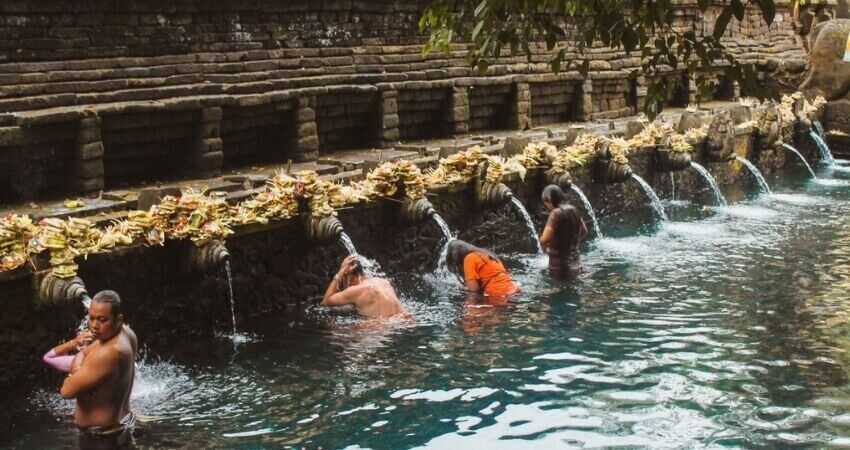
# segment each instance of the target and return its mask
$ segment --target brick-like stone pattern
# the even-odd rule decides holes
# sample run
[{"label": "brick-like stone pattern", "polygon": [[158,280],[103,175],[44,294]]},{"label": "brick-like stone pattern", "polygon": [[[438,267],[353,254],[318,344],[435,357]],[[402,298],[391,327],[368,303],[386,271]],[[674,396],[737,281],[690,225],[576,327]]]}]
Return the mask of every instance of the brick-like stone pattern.
[{"label": "brick-like stone pattern", "polygon": [[484,130],[517,129],[515,114],[517,100],[515,87],[511,84],[475,85],[468,89],[469,105],[469,131]]},{"label": "brick-like stone pattern", "polygon": [[224,150],[224,168],[235,168],[259,164],[280,162],[286,158],[292,158],[297,149],[296,106],[293,101],[288,101],[245,107],[236,105],[224,108],[221,137]]},{"label": "brick-like stone pattern", "polygon": [[77,140],[77,151],[73,158],[75,163],[74,178],[72,182],[72,188],[78,192],[95,195],[104,188],[104,166],[103,162],[104,148],[101,133],[101,117],[92,114],[80,120],[80,128]]},{"label": "brick-like stone pattern", "polygon": [[[22,128],[16,127],[0,128],[0,140],[6,145],[0,146],[0,205],[7,204],[24,199],[37,198],[63,191],[75,191],[72,185],[78,178],[74,173],[77,162],[76,156],[81,154],[81,149],[77,142],[79,131],[79,123],[54,123],[34,128]],[[92,153],[96,149],[88,148]]]},{"label": "brick-like stone pattern", "polygon": [[[198,161],[195,157],[204,155],[190,150],[200,148],[195,145],[200,122],[197,109],[184,111],[107,115],[102,116],[102,138],[104,149],[103,163],[104,167],[105,187],[112,188],[134,183],[173,179],[193,175]],[[216,151],[212,145],[208,148],[214,155]],[[205,133],[218,132],[208,128]]]},{"label": "brick-like stone pattern", "polygon": [[635,114],[637,110],[637,103],[632,91],[632,84],[628,78],[611,77],[604,79],[594,79],[592,83],[591,106],[591,110],[588,119],[592,120],[599,119],[614,119]]},{"label": "brick-like stone pattern", "polygon": [[[0,181],[0,201],[27,201],[43,197],[72,196],[126,183],[216,174],[225,166],[316,160],[321,152],[346,148],[391,146],[400,139],[434,138],[488,128],[523,129],[535,123],[535,105],[546,105],[535,83],[579,80],[577,72],[552,74],[546,53],[500,57],[481,75],[467,67],[465,44],[455,44],[448,55],[438,52],[423,58],[420,52],[424,36],[418,31],[417,20],[427,0],[275,1],[184,0],[176,3],[151,0],[56,2],[0,1],[0,152],[11,174],[35,173],[21,182]],[[768,27],[752,7],[741,22],[733,21],[724,42],[742,60],[755,63],[766,83],[792,83],[805,67],[801,25],[793,23],[788,2],[780,1],[775,22]],[[594,45],[587,49],[592,72],[575,93],[575,114],[567,119],[586,120],[613,118],[635,113],[646,95],[646,77],[628,80],[628,72],[639,67],[640,57]],[[273,126],[268,115],[252,127],[226,123],[239,115],[223,115],[219,129],[244,130],[244,137],[234,130],[226,137],[206,135],[210,124],[201,120],[204,109],[288,103],[296,102],[293,151],[246,150],[250,142],[258,142],[258,128]],[[103,117],[103,179],[64,172],[50,177],[51,169],[34,167],[59,161],[78,172],[97,173],[97,163],[83,158],[96,153],[96,145],[82,148],[77,137],[42,136],[53,127],[79,130],[81,121],[92,114]],[[408,113],[395,91],[444,90],[449,93],[445,122],[421,119],[425,113]],[[135,129],[128,130],[134,142],[112,135],[112,117],[123,115],[149,122],[147,115],[169,117],[174,114],[195,116],[193,125],[177,122],[147,127],[142,141]],[[682,0],[674,13],[677,30],[711,34],[719,9],[714,5],[703,15],[693,2]],[[555,111],[536,116],[542,121],[553,121],[563,113]],[[286,114],[276,115],[280,129],[291,130]],[[143,152],[148,158],[128,167]],[[25,149],[33,149],[33,155],[17,157]],[[567,48],[567,59],[575,57],[574,49]],[[531,44],[532,49],[543,51],[543,44]],[[38,151],[47,138],[51,146]],[[819,6],[818,15],[830,12]]]},{"label": "brick-like stone pattern", "polygon": [[316,101],[316,122],[320,151],[331,151],[340,149],[361,148],[368,148],[378,145],[379,138],[378,133],[380,120],[378,100],[379,96],[377,92],[351,92],[347,93],[319,95]]},{"label": "brick-like stone pattern", "polygon": [[452,116],[450,112],[452,90],[445,88],[431,88],[427,89],[409,89],[399,90],[397,102],[398,107],[399,133],[399,138],[403,140],[440,137],[448,134]]},{"label": "brick-like stone pattern", "polygon": [[221,134],[223,111],[221,107],[216,106],[200,109],[198,124],[195,132],[192,175],[202,177],[213,177],[220,174],[224,158],[223,145]]},{"label": "brick-like stone pattern", "polygon": [[530,83],[531,109],[531,119],[533,125],[542,125],[554,123],[559,123],[577,120],[581,109],[578,103],[581,93],[581,82],[574,82],[562,81],[560,82],[548,82]]}]

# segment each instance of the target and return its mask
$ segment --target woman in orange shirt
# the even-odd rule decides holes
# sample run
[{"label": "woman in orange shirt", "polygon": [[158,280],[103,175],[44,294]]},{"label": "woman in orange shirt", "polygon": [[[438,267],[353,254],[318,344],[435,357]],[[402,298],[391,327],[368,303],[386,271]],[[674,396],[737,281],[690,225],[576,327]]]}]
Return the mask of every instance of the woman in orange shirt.
[{"label": "woman in orange shirt", "polygon": [[489,296],[506,296],[519,291],[501,261],[492,252],[472,245],[462,240],[454,240],[448,245],[447,266],[452,272],[462,278],[470,292],[477,293],[482,293]]}]

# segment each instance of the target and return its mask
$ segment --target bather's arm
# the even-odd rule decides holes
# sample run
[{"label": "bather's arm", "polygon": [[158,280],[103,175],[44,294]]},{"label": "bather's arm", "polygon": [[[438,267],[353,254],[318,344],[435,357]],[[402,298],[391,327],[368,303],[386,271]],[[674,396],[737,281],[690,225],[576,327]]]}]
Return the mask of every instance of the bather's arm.
[{"label": "bather's arm", "polygon": [[548,253],[548,246],[552,241],[554,234],[554,230],[552,226],[546,225],[541,235],[540,240],[541,247]]},{"label": "bather's arm", "polygon": [[75,350],[85,346],[86,342],[91,338],[91,333],[87,329],[77,334],[76,337],[54,347],[43,356],[43,362],[57,370],[64,372],[70,372],[72,363],[74,356],[69,354]]},{"label": "bather's arm", "polygon": [[43,362],[47,365],[61,372],[65,372],[66,373],[70,372],[72,360],[74,359],[74,355],[61,355],[57,354],[55,350],[52,349],[43,356]]}]

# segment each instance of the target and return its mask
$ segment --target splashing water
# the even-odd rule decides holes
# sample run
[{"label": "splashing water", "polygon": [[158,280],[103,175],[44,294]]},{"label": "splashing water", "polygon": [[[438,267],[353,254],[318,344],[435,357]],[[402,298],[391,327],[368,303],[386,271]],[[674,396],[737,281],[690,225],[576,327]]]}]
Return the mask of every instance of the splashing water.
[{"label": "splashing water", "polygon": [[656,212],[663,221],[667,221],[668,217],[658,196],[645,180],[636,174],[632,173],[631,178],[633,179],[639,184],[645,193],[651,201],[651,205]]},{"label": "splashing water", "polygon": [[346,232],[341,232],[339,236],[340,241],[348,252],[350,256],[357,256],[364,270],[364,274],[368,277],[374,277],[382,274],[379,264],[374,260],[366,257],[358,253],[351,238]]},{"label": "splashing water", "polygon": [[438,226],[445,238],[443,245],[439,254],[436,268],[438,272],[445,269],[446,263],[448,247],[449,243],[454,239],[454,236],[445,220],[440,215],[435,213],[432,217]]},{"label": "splashing water", "polygon": [[803,163],[806,167],[811,175],[813,179],[817,180],[818,178],[812,168],[800,152],[795,148],[789,144],[783,142],[782,147],[790,151],[796,155]]},{"label": "splashing water", "polygon": [[532,220],[526,209],[519,199],[513,196],[511,196],[510,202],[516,211],[520,213],[525,223],[527,229],[531,237],[534,241],[536,245],[538,255],[543,255],[544,253],[542,248],[539,242],[535,228]]},{"label": "splashing water", "polygon": [[759,170],[754,164],[745,158],[739,157],[741,156],[736,156],[736,159],[740,162],[746,167],[747,167],[756,180],[761,189],[768,194],[772,196],[772,192],[768,184]]},{"label": "splashing water", "polygon": [[234,340],[237,336],[237,329],[235,313],[235,301],[233,292],[232,279],[232,273],[230,261],[229,259],[225,261],[225,268],[227,279],[228,286],[229,290],[229,298],[231,314],[232,322],[233,334]]},{"label": "splashing water", "polygon": [[350,237],[344,232],[339,234],[339,239],[350,255],[353,256],[358,255],[357,251]]},{"label": "splashing water", "polygon": [[83,295],[82,300],[82,304],[84,308],[84,315],[80,323],[77,328],[78,331],[82,331],[86,329],[88,325],[88,311],[90,307],[91,303],[91,298],[87,295]]},{"label": "splashing water", "polygon": [[595,234],[598,238],[602,238],[603,236],[596,217],[592,206],[583,191],[574,184],[571,184],[571,190],[580,198],[587,213],[591,220],[593,228]]},{"label": "splashing water", "polygon": [[813,125],[818,135],[822,137],[825,135],[825,131],[821,122],[816,120],[814,122],[813,120]]},{"label": "splashing water", "polygon": [[690,167],[697,171],[706,181],[709,185],[713,191],[715,195],[717,203],[721,206],[727,206],[727,203],[714,178],[705,168],[699,164],[695,162],[691,161]]},{"label": "splashing water", "polygon": [[815,143],[819,150],[820,156],[820,160],[824,162],[829,166],[835,165],[835,160],[827,144],[820,135],[813,130],[812,129],[809,133],[810,136]]}]

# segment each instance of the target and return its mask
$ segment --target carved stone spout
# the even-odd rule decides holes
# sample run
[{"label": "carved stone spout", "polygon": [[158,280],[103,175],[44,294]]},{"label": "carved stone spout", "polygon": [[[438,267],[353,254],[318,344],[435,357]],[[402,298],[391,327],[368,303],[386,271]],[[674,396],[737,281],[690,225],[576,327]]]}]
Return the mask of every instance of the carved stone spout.
[{"label": "carved stone spout", "polygon": [[189,252],[188,260],[189,264],[189,270],[192,272],[213,272],[221,269],[230,258],[230,254],[228,250],[222,242],[218,240],[212,240],[200,246],[191,246]]},{"label": "carved stone spout", "polygon": [[412,200],[406,197],[401,209],[401,219],[403,223],[410,224],[414,224],[422,222],[428,219],[436,213],[436,211],[431,203],[426,199]]},{"label": "carved stone spout", "polygon": [[802,93],[798,92],[792,94],[793,101],[792,106],[792,111],[796,120],[795,129],[798,132],[807,134],[812,129],[812,121],[807,114],[805,106],[805,98]]},{"label": "carved stone spout", "polygon": [[571,175],[568,173],[563,172],[561,173],[555,173],[550,170],[547,174],[547,179],[549,183],[554,184],[562,188],[562,190],[566,191],[570,190],[573,183]]},{"label": "carved stone spout", "polygon": [[68,303],[81,303],[84,298],[89,295],[82,280],[78,277],[63,279],[48,272],[41,280],[38,286],[38,306],[43,307],[56,306]]},{"label": "carved stone spout", "polygon": [[781,117],[778,107],[772,102],[768,102],[761,114],[757,123],[756,140],[756,146],[760,149],[775,149],[781,146],[783,142]]},{"label": "carved stone spout", "polygon": [[483,161],[478,167],[475,180],[475,194],[476,204],[480,207],[500,205],[510,200],[514,195],[509,188],[501,182],[493,183],[486,180],[486,176],[489,165],[488,161]]},{"label": "carved stone spout", "polygon": [[705,147],[706,155],[706,160],[712,162],[726,162],[735,159],[735,126],[729,111],[721,111],[715,116],[710,125],[707,134]]},{"label": "carved stone spout", "polygon": [[655,153],[655,166],[657,171],[666,172],[681,171],[689,168],[692,159],[690,153],[673,151],[669,146],[657,146]]},{"label": "carved stone spout", "polygon": [[612,155],[610,151],[610,143],[604,141],[597,151],[597,156],[595,164],[595,176],[596,180],[602,183],[611,184],[624,182],[630,178],[633,172],[625,157]]},{"label": "carved stone spout", "polygon": [[305,225],[309,238],[313,241],[318,243],[335,242],[344,230],[340,221],[335,216],[327,216],[318,218],[314,217],[310,214],[304,214]]}]

